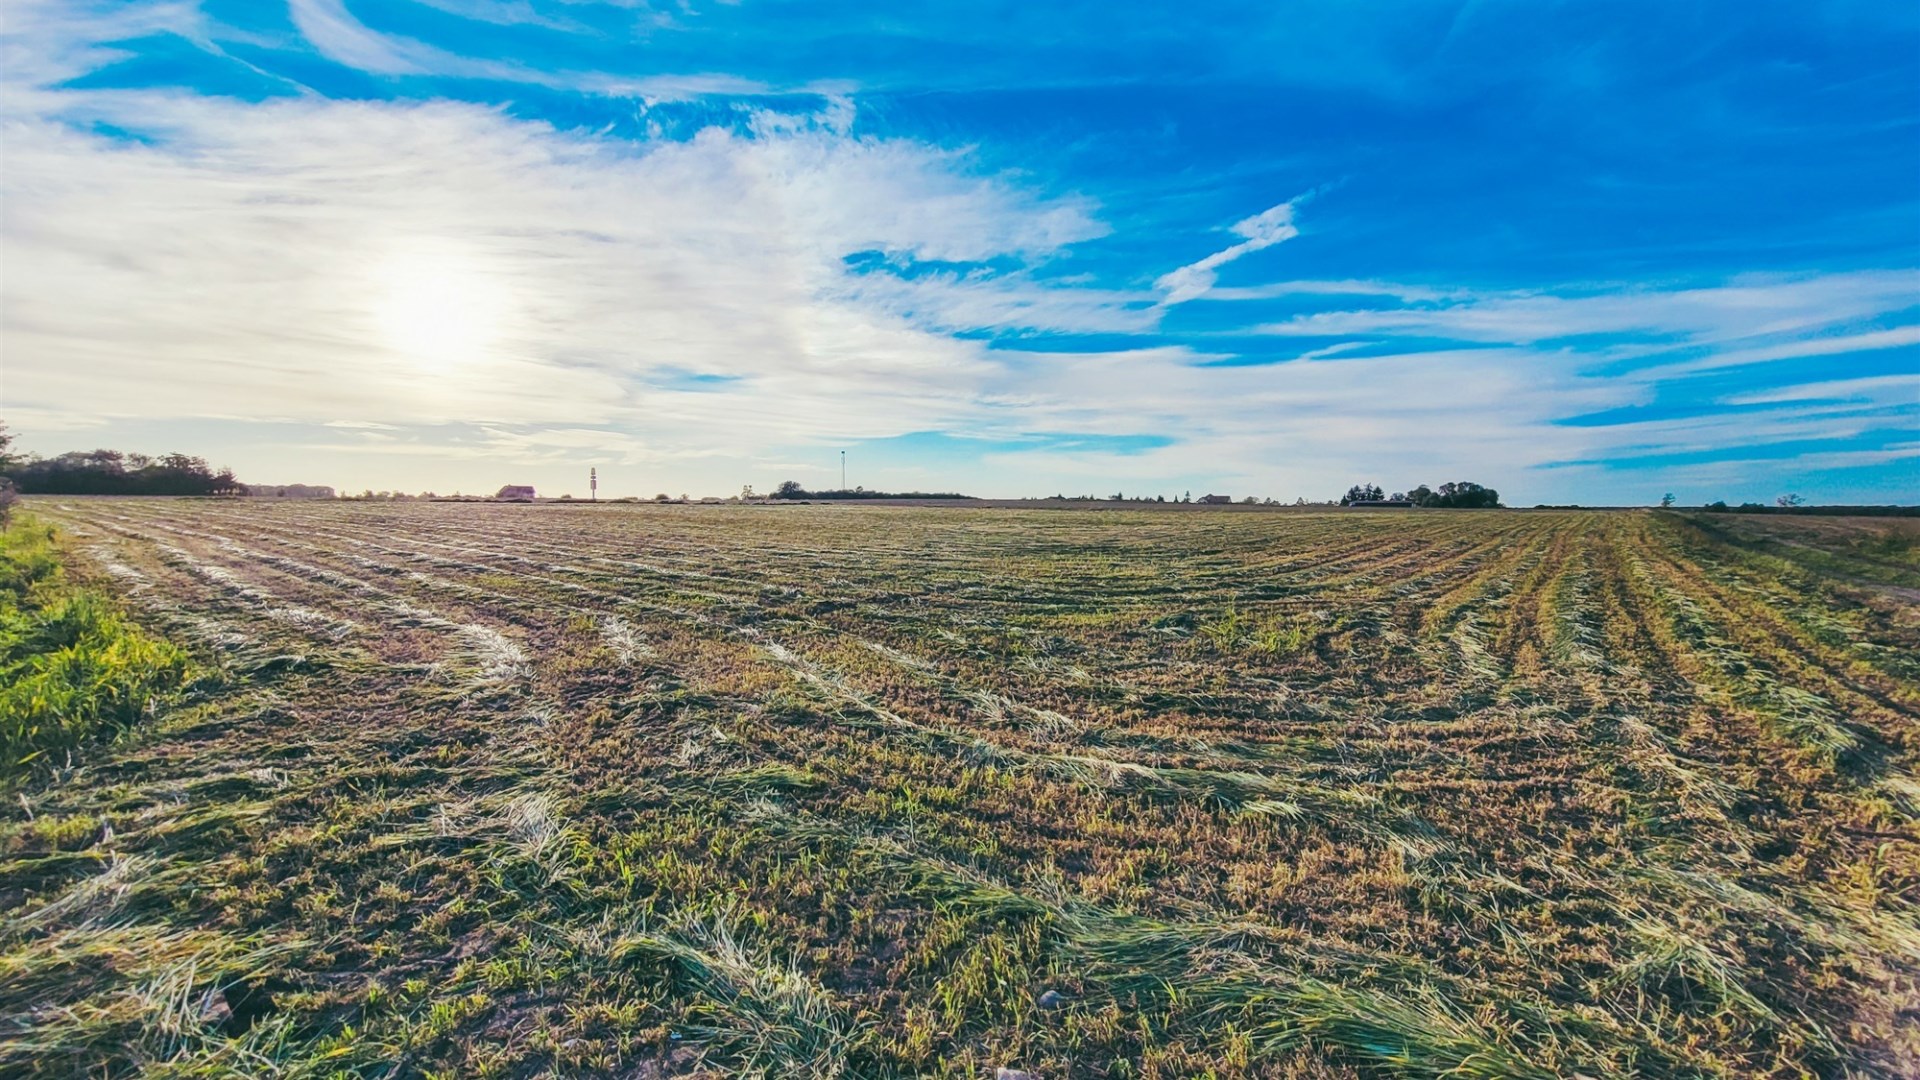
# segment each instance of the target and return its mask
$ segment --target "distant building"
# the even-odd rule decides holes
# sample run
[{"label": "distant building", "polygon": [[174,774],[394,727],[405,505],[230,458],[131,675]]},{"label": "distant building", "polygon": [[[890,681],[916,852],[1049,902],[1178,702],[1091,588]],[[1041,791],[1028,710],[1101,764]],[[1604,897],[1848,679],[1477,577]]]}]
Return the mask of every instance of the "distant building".
[{"label": "distant building", "polygon": [[493,498],[497,501],[515,501],[532,502],[536,499],[535,487],[526,485],[506,485],[501,488]]},{"label": "distant building", "polygon": [[1207,494],[1197,500],[1200,504],[1223,505],[1231,504],[1234,501],[1230,495]]}]

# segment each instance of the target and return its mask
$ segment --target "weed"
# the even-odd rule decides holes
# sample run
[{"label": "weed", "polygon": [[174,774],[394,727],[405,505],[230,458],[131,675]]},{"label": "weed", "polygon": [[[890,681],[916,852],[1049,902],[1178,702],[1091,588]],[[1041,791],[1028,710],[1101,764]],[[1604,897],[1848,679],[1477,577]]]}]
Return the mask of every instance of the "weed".
[{"label": "weed", "polygon": [[68,757],[89,740],[128,729],[179,692],[191,677],[191,666],[185,652],[136,628],[101,594],[71,581],[62,568],[54,530],[23,515],[21,521],[0,535],[0,780],[17,777],[41,760]]}]

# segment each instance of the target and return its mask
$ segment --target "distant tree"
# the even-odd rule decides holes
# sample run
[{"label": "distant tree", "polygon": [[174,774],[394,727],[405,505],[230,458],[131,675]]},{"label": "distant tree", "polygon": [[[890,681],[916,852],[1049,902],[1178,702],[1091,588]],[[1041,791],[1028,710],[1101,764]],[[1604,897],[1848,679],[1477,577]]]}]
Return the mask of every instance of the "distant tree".
[{"label": "distant tree", "polygon": [[18,460],[13,453],[14,434],[0,422],[0,531],[5,530],[10,524],[12,512],[18,501],[18,494],[10,475]]},{"label": "distant tree", "polygon": [[1805,500],[1800,496],[1796,494],[1785,494],[1776,498],[1775,503],[1779,508],[1791,508],[1805,505]]},{"label": "distant tree", "polygon": [[1357,502],[1370,501],[1378,501],[1384,497],[1383,489],[1374,483],[1353,485],[1344,496],[1339,500],[1339,504],[1343,506]]},{"label": "distant tree", "polygon": [[780,483],[774,492],[773,497],[777,499],[796,499],[805,498],[808,493],[799,482],[792,480],[787,480]]},{"label": "distant tree", "polygon": [[1500,506],[1498,492],[1494,489],[1483,487],[1475,482],[1445,482],[1436,490],[1422,492],[1424,487],[1415,489],[1415,504],[1425,507],[1452,508],[1496,508]]},{"label": "distant tree", "polygon": [[21,493],[62,494],[168,495],[212,495],[241,493],[245,489],[226,468],[215,473],[202,458],[176,453],[156,459],[104,449],[87,452],[70,452],[51,459],[11,459],[11,474]]},{"label": "distant tree", "polygon": [[1663,508],[1670,508],[1675,505],[1676,499],[1673,493],[1670,492],[1663,495],[1659,504]]},{"label": "distant tree", "polygon": [[751,499],[755,497],[752,485],[748,484],[742,486],[740,497],[743,500]]}]

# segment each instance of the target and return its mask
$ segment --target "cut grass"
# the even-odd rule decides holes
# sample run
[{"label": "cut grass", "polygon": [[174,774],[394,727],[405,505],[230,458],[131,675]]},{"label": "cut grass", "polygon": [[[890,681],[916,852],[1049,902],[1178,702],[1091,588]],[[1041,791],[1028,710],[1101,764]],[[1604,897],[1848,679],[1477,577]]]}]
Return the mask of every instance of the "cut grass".
[{"label": "cut grass", "polygon": [[1885,659],[1920,647],[1912,606],[1828,570],[1904,557],[1868,523],[1750,523],[1719,534],[1646,514],[1249,515],[1021,514],[867,508],[565,508],[506,517],[487,507],[94,501],[59,510],[138,618],[251,677],[20,785],[0,828],[0,1071],[32,1076],[88,1074],[991,1076],[1000,1067],[1084,1078],[1449,1076],[1766,1077],[1905,1075],[1920,1065],[1907,1007],[1920,993],[1913,667]]}]

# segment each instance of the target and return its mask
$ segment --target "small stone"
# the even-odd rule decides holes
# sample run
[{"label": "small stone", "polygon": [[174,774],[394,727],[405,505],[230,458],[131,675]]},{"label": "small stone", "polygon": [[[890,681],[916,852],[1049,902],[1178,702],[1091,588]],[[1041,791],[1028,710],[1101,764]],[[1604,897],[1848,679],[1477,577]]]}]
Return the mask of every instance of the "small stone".
[{"label": "small stone", "polygon": [[200,1021],[205,1027],[216,1028],[226,1026],[232,1019],[232,1011],[223,993],[216,990],[207,993],[201,1000],[199,1014]]},{"label": "small stone", "polygon": [[1038,1080],[1037,1075],[1027,1071],[1006,1067],[998,1067],[995,1076],[995,1080]]},{"label": "small stone", "polygon": [[1069,999],[1057,991],[1053,990],[1047,990],[1039,996],[1036,1003],[1043,1010],[1055,1010],[1065,1007]]}]

